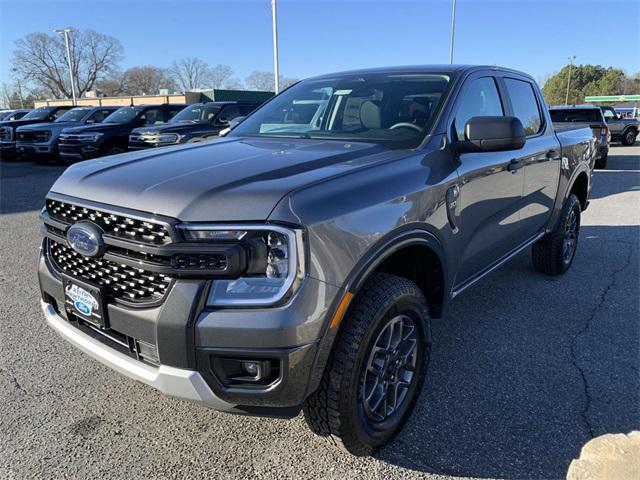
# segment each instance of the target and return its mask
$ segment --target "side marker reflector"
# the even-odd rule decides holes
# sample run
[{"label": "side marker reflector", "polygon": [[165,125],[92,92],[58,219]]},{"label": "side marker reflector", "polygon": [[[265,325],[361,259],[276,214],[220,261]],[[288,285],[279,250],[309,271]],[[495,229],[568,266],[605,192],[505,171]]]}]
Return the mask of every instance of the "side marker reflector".
[{"label": "side marker reflector", "polygon": [[350,303],[353,298],[354,294],[348,291],[343,295],[343,297],[331,321],[329,329],[332,329],[338,327],[342,320]]}]

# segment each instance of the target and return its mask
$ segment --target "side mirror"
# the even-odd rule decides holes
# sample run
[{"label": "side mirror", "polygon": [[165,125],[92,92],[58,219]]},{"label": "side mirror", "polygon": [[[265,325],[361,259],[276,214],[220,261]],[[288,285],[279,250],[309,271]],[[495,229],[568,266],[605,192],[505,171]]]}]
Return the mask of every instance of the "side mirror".
[{"label": "side mirror", "polygon": [[239,116],[237,117],[236,117],[229,122],[229,128],[232,129],[235,127],[240,123],[247,117],[245,116]]},{"label": "side mirror", "polygon": [[470,118],[465,126],[465,133],[466,141],[454,142],[454,147],[459,153],[470,152],[493,152],[500,151],[517,150],[523,147],[526,141],[526,137],[522,123],[518,118],[514,117],[492,116],[478,116]]},{"label": "side mirror", "polygon": [[218,117],[217,119],[216,117],[215,123],[217,126],[228,127],[229,125],[229,120],[225,117]]}]

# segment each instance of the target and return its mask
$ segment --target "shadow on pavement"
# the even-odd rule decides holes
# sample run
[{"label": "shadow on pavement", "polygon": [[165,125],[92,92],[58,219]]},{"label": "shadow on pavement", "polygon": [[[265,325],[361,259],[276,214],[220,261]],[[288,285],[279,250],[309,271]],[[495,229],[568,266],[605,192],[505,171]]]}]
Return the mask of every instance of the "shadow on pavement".
[{"label": "shadow on pavement", "polygon": [[0,166],[0,214],[9,214],[41,209],[44,204],[44,199],[51,186],[66,167],[55,165],[37,165],[30,163],[1,161]]}]

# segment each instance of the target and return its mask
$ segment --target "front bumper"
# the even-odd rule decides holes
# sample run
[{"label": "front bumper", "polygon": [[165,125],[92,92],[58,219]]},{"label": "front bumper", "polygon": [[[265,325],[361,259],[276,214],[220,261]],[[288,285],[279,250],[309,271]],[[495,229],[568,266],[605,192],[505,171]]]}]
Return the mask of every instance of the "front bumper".
[{"label": "front bumper", "polygon": [[[175,280],[162,305],[149,308],[131,308],[111,303],[107,305],[110,327],[100,335],[87,335],[86,325],[65,308],[65,296],[62,280],[49,262],[46,254],[41,253],[38,272],[44,311],[49,324],[68,341],[106,365],[123,374],[147,384],[171,396],[203,404],[214,409],[237,413],[291,417],[298,413],[301,404],[314,386],[310,378],[317,378],[316,365],[319,341],[326,329],[328,313],[339,289],[310,277],[286,305],[271,308],[217,309],[203,307],[210,280]],[[216,372],[216,361],[222,358],[268,360],[277,366],[277,377],[267,386],[230,385]],[[124,337],[124,346],[142,343],[157,348],[157,359],[151,365],[136,357],[135,346],[131,351],[116,344],[103,333]]]},{"label": "front bumper", "polygon": [[200,374],[195,371],[162,365],[155,367],[136,360],[107,346],[76,328],[58,314],[52,305],[41,300],[41,306],[48,324],[63,338],[74,346],[103,364],[128,377],[148,385],[169,396],[201,404],[217,410],[232,410],[234,406],[218,398],[211,390]]},{"label": "front bumper", "polygon": [[85,143],[73,144],[68,144],[60,143],[58,147],[60,157],[64,159],[77,161],[95,158],[99,156],[99,147],[94,144]]},{"label": "front bumper", "polygon": [[5,159],[10,159],[16,157],[16,146],[15,142],[3,141],[5,142],[0,142],[0,158]]},{"label": "front bumper", "polygon": [[56,152],[56,148],[55,144],[43,143],[23,143],[17,142],[15,147],[17,152],[22,158],[26,159],[38,157],[47,157],[47,158],[55,156]]}]

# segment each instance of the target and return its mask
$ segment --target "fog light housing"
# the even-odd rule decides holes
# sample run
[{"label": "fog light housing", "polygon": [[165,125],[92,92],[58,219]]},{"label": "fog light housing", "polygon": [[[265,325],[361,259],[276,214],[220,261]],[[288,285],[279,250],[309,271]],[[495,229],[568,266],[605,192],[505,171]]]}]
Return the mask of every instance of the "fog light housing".
[{"label": "fog light housing", "polygon": [[225,357],[211,357],[211,366],[214,374],[225,387],[239,387],[256,388],[265,387],[273,383],[279,378],[280,372],[280,360],[276,359],[235,358]]},{"label": "fog light housing", "polygon": [[258,380],[262,377],[262,371],[260,363],[255,361],[243,361],[241,365],[242,369],[247,373],[247,375],[253,379]]}]

